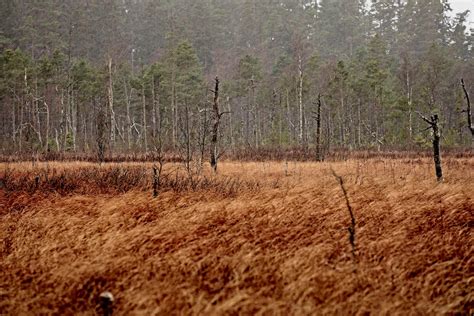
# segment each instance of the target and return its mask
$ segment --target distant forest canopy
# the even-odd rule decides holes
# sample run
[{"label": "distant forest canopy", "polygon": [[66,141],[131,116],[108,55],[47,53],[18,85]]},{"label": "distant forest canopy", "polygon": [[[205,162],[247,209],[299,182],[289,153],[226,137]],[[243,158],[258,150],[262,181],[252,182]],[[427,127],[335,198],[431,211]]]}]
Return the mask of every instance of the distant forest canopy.
[{"label": "distant forest canopy", "polygon": [[429,129],[416,113],[440,115],[443,146],[472,147],[473,141],[467,124],[466,103],[459,79],[464,78],[468,92],[474,96],[474,29],[468,30],[467,11],[452,16],[448,0],[372,0],[370,4],[363,0],[79,0],[1,0],[0,5],[0,133],[1,153],[94,152],[102,145],[109,152],[150,152],[159,149],[198,152],[209,146],[215,76],[219,77],[221,84],[219,103],[222,119],[219,129],[219,145],[223,150],[299,147],[313,149],[318,138],[326,151],[336,147],[351,148],[422,148],[430,145]]}]

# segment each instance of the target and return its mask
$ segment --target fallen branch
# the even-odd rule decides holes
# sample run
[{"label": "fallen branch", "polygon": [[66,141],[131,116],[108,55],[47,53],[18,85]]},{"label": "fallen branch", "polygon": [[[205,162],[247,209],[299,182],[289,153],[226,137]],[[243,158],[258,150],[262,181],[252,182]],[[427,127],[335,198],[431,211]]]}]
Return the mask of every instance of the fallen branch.
[{"label": "fallen branch", "polygon": [[352,207],[349,200],[346,188],[345,189],[343,178],[336,173],[333,169],[331,169],[333,176],[338,180],[339,184],[344,196],[346,203],[347,208],[351,219],[351,224],[348,228],[349,234],[349,241],[352,249],[352,253],[353,259],[356,263],[357,260],[356,255],[356,250],[357,250],[355,241],[356,239],[356,220],[353,211]]}]

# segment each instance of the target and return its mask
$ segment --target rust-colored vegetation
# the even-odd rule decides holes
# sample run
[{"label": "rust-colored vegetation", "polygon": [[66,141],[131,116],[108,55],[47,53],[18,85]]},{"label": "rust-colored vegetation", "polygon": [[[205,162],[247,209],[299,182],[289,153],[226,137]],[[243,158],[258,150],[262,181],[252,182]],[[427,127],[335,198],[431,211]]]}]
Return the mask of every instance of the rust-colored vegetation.
[{"label": "rust-colored vegetation", "polygon": [[[474,314],[474,158],[449,158],[444,161],[445,181],[437,184],[431,159],[373,159],[327,163],[297,162],[222,162],[217,176],[206,170],[191,177],[176,164],[166,163],[158,197],[152,198],[152,165],[148,163],[130,163],[97,165],[89,163],[13,163],[0,165],[0,314],[94,314],[98,312],[100,292],[109,291],[115,296],[114,315],[143,314],[149,315],[188,314],[362,314],[368,312],[376,314]],[[344,196],[331,168],[343,178],[355,219],[355,252],[353,256],[348,231],[351,222]]]}]

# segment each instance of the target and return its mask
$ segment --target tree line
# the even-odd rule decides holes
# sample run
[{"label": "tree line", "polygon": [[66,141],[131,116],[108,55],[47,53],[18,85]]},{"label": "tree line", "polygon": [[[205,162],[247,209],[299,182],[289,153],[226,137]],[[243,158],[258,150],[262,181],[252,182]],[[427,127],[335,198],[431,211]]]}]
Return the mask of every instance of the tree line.
[{"label": "tree line", "polygon": [[[316,149],[318,160],[332,147],[357,148],[409,148],[429,146],[428,130],[416,112],[439,115],[443,143],[448,146],[468,146],[472,144],[466,112],[466,97],[472,90],[474,79],[474,30],[467,30],[468,11],[452,16],[448,0],[383,0],[370,2],[350,0],[221,1],[201,0],[153,1],[149,0],[21,1],[5,0],[0,5],[0,108],[2,153],[91,152],[151,152],[173,150],[188,158],[197,155],[201,158],[210,150],[215,160],[226,150],[299,147]],[[464,77],[464,91],[459,82]]]}]

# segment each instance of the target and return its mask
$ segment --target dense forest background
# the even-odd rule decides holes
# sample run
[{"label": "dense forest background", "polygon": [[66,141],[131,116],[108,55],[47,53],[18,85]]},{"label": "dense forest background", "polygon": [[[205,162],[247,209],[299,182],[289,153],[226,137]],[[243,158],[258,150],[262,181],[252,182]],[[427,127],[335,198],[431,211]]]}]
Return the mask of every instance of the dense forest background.
[{"label": "dense forest background", "polygon": [[454,15],[447,0],[336,0],[80,0],[1,0],[0,5],[0,141],[3,153],[96,152],[98,147],[104,147],[107,152],[152,152],[162,148],[186,152],[188,156],[205,150],[209,143],[212,114],[214,79],[217,75],[221,82],[219,105],[223,114],[219,132],[221,151],[274,148],[314,148],[318,134],[325,150],[332,148],[422,148],[430,145],[429,129],[416,113],[439,114],[441,122],[443,146],[472,147],[472,137],[467,126],[466,105],[459,79],[464,78],[468,92],[474,94],[474,31],[467,28],[468,11]]}]

